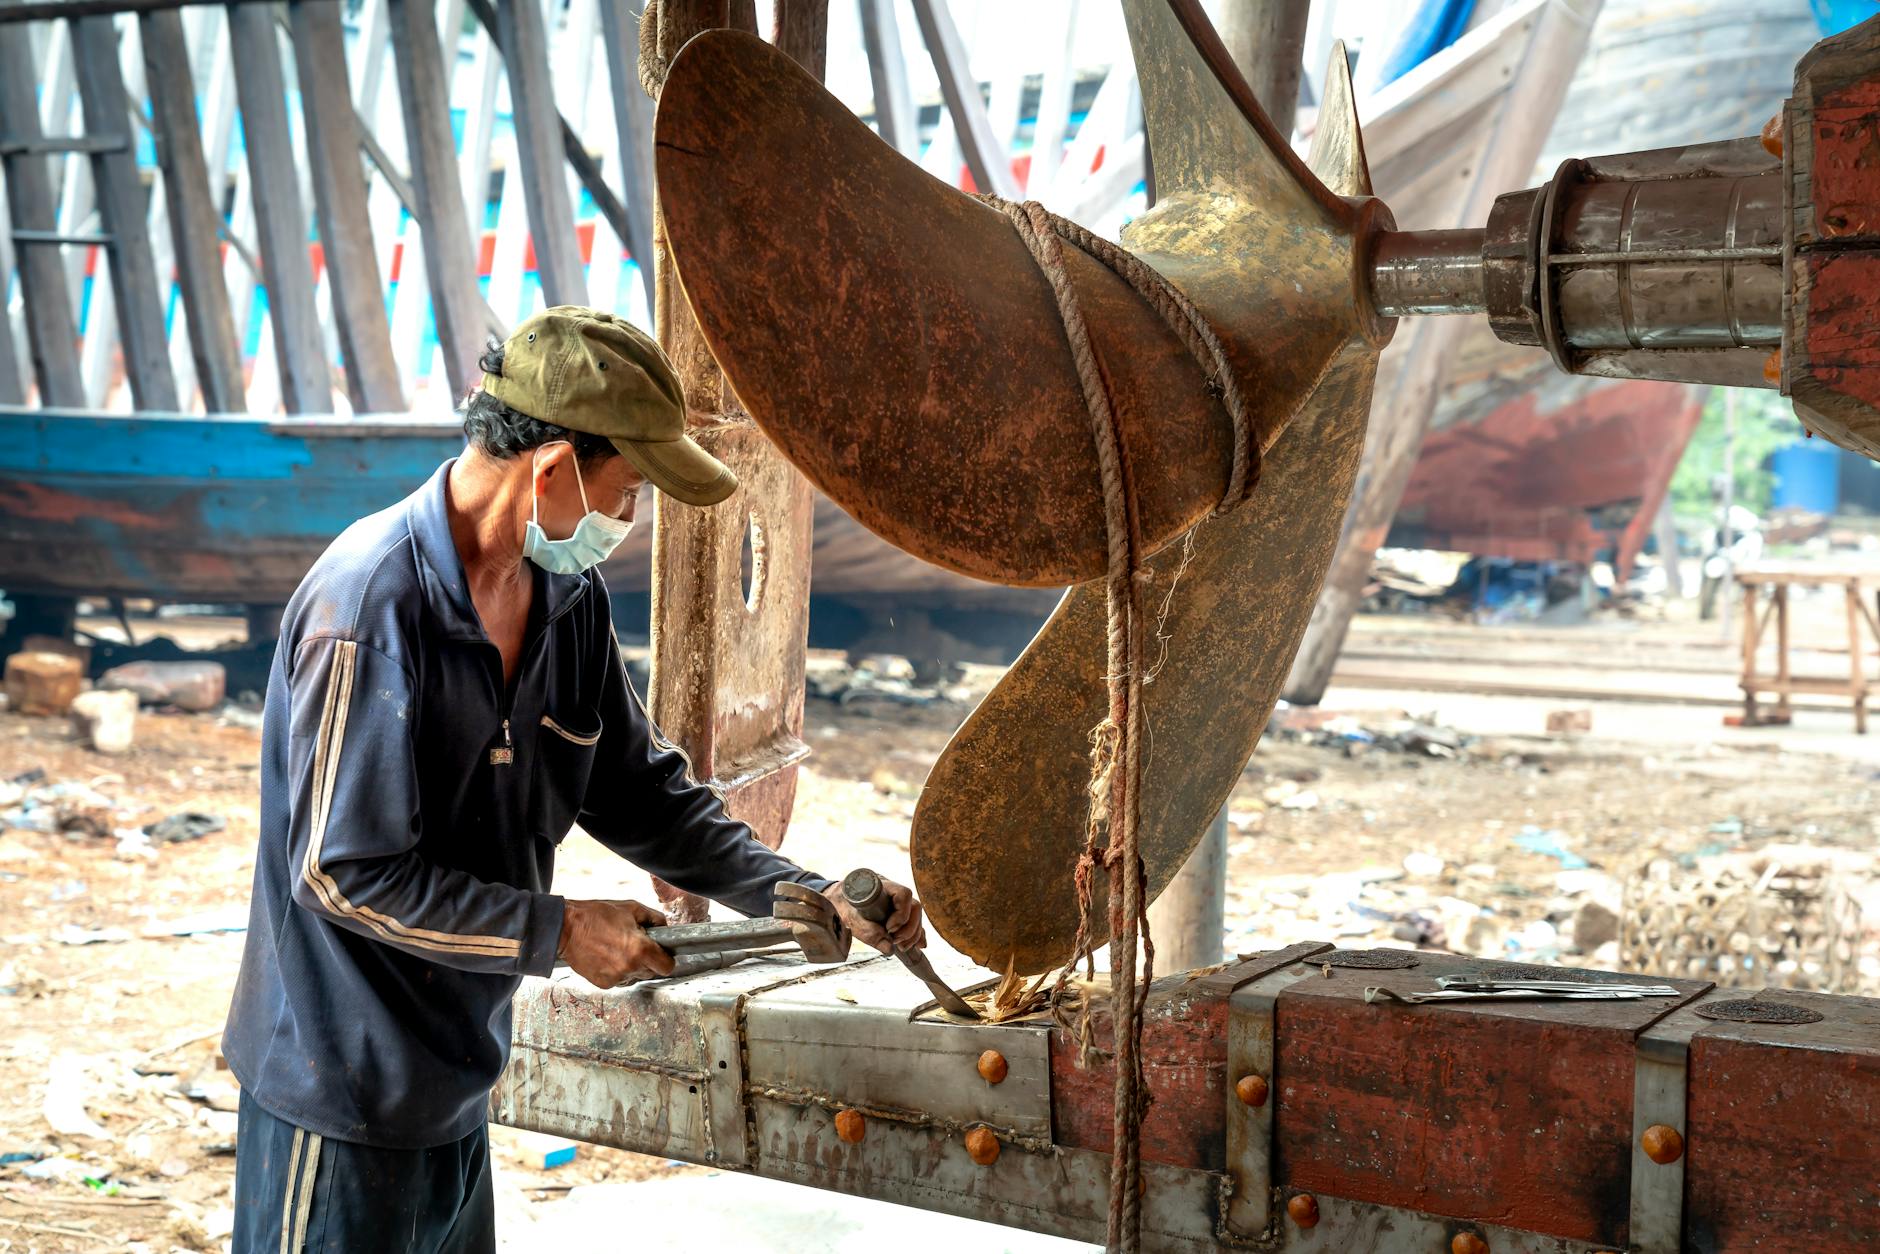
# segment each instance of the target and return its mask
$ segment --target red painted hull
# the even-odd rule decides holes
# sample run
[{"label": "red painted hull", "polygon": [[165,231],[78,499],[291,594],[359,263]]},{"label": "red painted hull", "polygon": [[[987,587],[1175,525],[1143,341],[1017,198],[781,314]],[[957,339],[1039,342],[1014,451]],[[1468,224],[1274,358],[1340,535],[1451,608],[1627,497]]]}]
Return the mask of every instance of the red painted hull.
[{"label": "red painted hull", "polygon": [[1706,389],[1680,384],[1559,377],[1543,352],[1471,340],[1424,446],[1392,528],[1389,544],[1534,560],[1590,561],[1603,550],[1615,549],[1618,567],[1627,571],[1640,549],[1699,418]]}]

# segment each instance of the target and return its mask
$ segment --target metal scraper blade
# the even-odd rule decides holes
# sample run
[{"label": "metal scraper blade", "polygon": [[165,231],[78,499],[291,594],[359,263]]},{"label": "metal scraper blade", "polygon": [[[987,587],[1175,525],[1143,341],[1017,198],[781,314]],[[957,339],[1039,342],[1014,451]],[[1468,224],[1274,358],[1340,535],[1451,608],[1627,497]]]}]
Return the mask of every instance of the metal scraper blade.
[{"label": "metal scraper blade", "polygon": [[[1147,717],[1141,838],[1151,900],[1172,880],[1227,797],[1260,737],[1305,629],[1337,541],[1361,454],[1380,345],[1354,334],[1267,459],[1258,492],[1245,506],[1198,526],[1180,583],[1169,589],[1184,546],[1172,544],[1152,562],[1151,611],[1168,595],[1167,654],[1144,693]],[[927,780],[913,820],[912,853],[916,884],[933,925],[951,944],[992,969],[1035,974],[1070,958],[1078,915],[1072,871],[1085,837],[1090,729],[1107,713],[1105,592],[1100,583],[1073,588],[1030,646],[954,737]],[[1370,191],[1342,48],[1337,50],[1313,153],[1314,170],[1341,194],[1360,196]],[[1107,892],[1098,872],[1091,918],[1097,943],[1107,937]]]},{"label": "metal scraper blade", "polygon": [[[1010,584],[1055,586],[1098,578],[1106,567],[1100,484],[1084,399],[1049,285],[1003,215],[928,175],[899,155],[789,58],[751,35],[715,30],[692,39],[672,62],[654,127],[663,230],[705,339],[745,408],[790,462],[863,525],[918,557],[972,576]],[[1213,34],[1188,0],[1129,0],[1163,205],[1160,232],[1143,232],[1137,253],[1183,289],[1214,325],[1248,397],[1260,446],[1269,448],[1322,376],[1357,322],[1351,263],[1362,210],[1322,187],[1267,125],[1215,41],[1204,53],[1188,26]],[[1186,531],[1223,497],[1231,465],[1233,430],[1188,349],[1135,292],[1096,261],[1067,248],[1068,266],[1119,414],[1149,552]]]}]

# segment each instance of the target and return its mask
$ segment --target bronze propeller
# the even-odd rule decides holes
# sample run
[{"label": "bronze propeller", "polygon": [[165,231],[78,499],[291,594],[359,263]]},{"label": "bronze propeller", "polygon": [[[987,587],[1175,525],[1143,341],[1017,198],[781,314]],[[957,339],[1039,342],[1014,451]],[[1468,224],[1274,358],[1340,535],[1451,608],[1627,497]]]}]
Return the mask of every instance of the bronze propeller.
[{"label": "bronze propeller", "polygon": [[[859,522],[920,557],[978,577],[1018,584],[1080,583],[1104,574],[1104,528],[1089,420],[1050,289],[1005,217],[907,163],[787,58],[751,36],[711,31],[673,60],[655,132],[666,227],[681,280],[716,357],[753,418],[791,461]],[[1267,457],[1252,500],[1209,520],[1228,483],[1233,436],[1227,415],[1177,335],[1107,268],[1072,250],[1071,271],[1120,420],[1149,549],[1156,550],[1151,604],[1167,603],[1166,652],[1148,689],[1142,846],[1152,894],[1164,887],[1195,845],[1257,743],[1329,562],[1355,474],[1378,352],[1388,335],[1361,293],[1362,253],[1389,214],[1371,198],[1342,53],[1336,56],[1309,169],[1275,133],[1193,0],[1125,0],[1161,200],[1124,230],[1123,243],[1183,291],[1220,335]],[[961,729],[932,771],[913,820],[915,879],[941,935],[988,966],[1040,972],[1068,958],[1077,914],[1070,873],[1086,826],[1088,733],[1104,712],[1104,594],[1075,587],[1018,662]]]}]

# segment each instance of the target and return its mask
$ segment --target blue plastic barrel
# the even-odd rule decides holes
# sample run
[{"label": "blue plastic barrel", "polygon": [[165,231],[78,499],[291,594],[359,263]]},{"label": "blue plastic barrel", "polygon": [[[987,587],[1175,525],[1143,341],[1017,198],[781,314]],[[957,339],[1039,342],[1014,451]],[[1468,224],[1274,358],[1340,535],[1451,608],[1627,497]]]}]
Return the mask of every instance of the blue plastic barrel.
[{"label": "blue plastic barrel", "polygon": [[1840,504],[1839,476],[1840,450],[1825,440],[1816,439],[1798,441],[1776,451],[1770,459],[1775,481],[1772,493],[1772,503],[1776,508],[1791,507],[1823,514],[1835,514]]}]

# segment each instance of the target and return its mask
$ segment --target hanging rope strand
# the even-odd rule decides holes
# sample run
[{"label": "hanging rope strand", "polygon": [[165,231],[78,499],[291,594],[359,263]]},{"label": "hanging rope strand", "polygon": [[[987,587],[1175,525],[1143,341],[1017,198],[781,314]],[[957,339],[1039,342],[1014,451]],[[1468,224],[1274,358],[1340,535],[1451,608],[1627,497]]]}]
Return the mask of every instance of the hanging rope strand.
[{"label": "hanging rope strand", "polygon": [[[1115,1090],[1107,1244],[1112,1254],[1133,1254],[1140,1249],[1141,1209],[1140,1128],[1150,1100],[1141,1055],[1143,1020],[1154,971],[1154,949],[1148,928],[1145,867],[1140,850],[1142,750],[1147,729],[1143,693],[1147,636],[1162,629],[1145,615],[1144,586],[1151,576],[1144,563],[1138,500],[1106,374],[1093,346],[1063,254],[1065,241],[1098,260],[1145,298],[1193,354],[1230,417],[1234,440],[1230,473],[1217,513],[1232,509],[1251,495],[1259,474],[1260,453],[1242,395],[1218,336],[1180,290],[1127,251],[1046,210],[1035,202],[1016,203],[989,196],[984,199],[1007,216],[1052,289],[1088,412],[1101,482],[1107,557],[1107,715],[1091,732],[1090,811],[1074,877],[1080,914],[1072,954],[1053,990],[1054,1018],[1068,1029],[1063,993],[1078,960],[1091,961],[1092,880],[1099,857],[1107,868]],[[1075,1024],[1081,1059],[1087,1064],[1095,1052],[1087,998]]]}]

